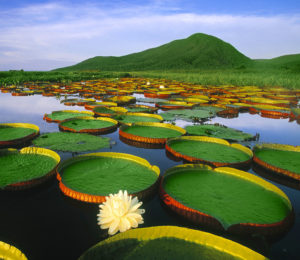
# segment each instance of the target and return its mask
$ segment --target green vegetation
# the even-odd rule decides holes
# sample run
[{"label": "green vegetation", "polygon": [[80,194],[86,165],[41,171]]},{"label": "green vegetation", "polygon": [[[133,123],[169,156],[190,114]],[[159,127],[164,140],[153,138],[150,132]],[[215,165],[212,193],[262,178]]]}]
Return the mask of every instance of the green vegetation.
[{"label": "green vegetation", "polygon": [[253,135],[231,128],[220,125],[211,125],[207,124],[209,125],[200,125],[186,126],[185,128],[188,134],[192,135],[201,136],[207,136],[220,138],[228,140],[238,141],[242,141],[249,140],[254,138]]},{"label": "green vegetation", "polygon": [[114,126],[115,124],[112,122],[103,120],[91,119],[73,118],[60,123],[60,126],[66,127],[76,130],[74,131],[78,131],[86,129],[100,129]]},{"label": "green vegetation", "polygon": [[122,129],[122,131],[127,133],[130,134],[143,137],[154,138],[169,138],[178,137],[182,135],[182,133],[176,130],[168,128],[162,127],[150,126],[136,125],[132,125],[132,126],[125,128]]},{"label": "green vegetation", "polygon": [[89,80],[93,79],[110,78],[128,77],[130,74],[126,72],[111,72],[89,71],[82,71],[78,72],[68,71],[63,72],[53,71],[24,71],[22,70],[18,71],[14,70],[15,71],[0,71],[0,86],[5,86],[13,84],[15,85],[19,85],[25,82],[43,82],[44,84],[51,83],[57,83],[57,82],[61,83],[66,84],[76,81]]},{"label": "green vegetation", "polygon": [[0,124],[0,141],[8,141],[15,140],[21,138],[23,138],[37,132],[36,130],[29,128],[14,127],[6,126],[1,126]]},{"label": "green vegetation", "polygon": [[162,237],[148,240],[140,240],[133,238],[129,238],[117,241],[110,242],[105,240],[95,246],[81,256],[80,259],[81,260],[110,259],[113,254],[115,260],[120,260],[125,259],[129,260],[140,259],[171,259],[176,260],[187,259],[194,260],[198,259],[205,260],[215,260],[219,259],[236,260],[240,258],[221,250],[217,250],[216,248],[192,242],[174,237]]},{"label": "green vegetation", "polygon": [[213,85],[217,86],[222,85],[249,86],[255,86],[266,87],[279,86],[291,89],[300,89],[300,83],[299,78],[300,72],[295,72],[292,70],[283,70],[270,67],[263,69],[254,66],[250,68],[235,69],[195,70],[159,71],[130,72],[133,77],[160,78],[165,79],[171,79],[186,82],[204,85]]},{"label": "green vegetation", "polygon": [[75,81],[108,78],[133,77],[161,78],[205,85],[218,85],[255,86],[260,86],[264,87],[273,86],[279,86],[291,89],[299,89],[300,59],[300,54],[287,55],[271,59],[253,60],[245,56],[229,44],[215,37],[199,33],[191,36],[185,39],[176,40],[156,48],[149,49],[141,52],[119,57],[95,57],[81,62],[73,66],[62,68],[48,72],[32,72],[16,71],[0,72],[0,86],[13,84],[18,85],[30,81],[40,81],[59,82],[66,84]]},{"label": "green vegetation", "polygon": [[60,151],[69,152],[83,152],[92,150],[96,150],[104,148],[108,148],[110,145],[110,139],[106,137],[100,137],[82,133],[74,133],[56,132],[51,133],[43,134],[33,141],[33,144],[38,147],[42,147]]},{"label": "green vegetation", "polygon": [[154,184],[158,177],[154,171],[145,166],[130,160],[117,158],[99,157],[89,157],[87,156],[82,158],[76,158],[69,162],[62,170],[62,182],[69,188],[81,192],[96,195],[107,195],[116,193],[120,190],[126,190],[130,193],[135,193],[143,190]]},{"label": "green vegetation", "polygon": [[126,115],[117,115],[113,117],[116,121],[117,120],[122,123],[126,124],[130,124],[140,122],[160,122],[161,120],[155,117],[139,115],[128,115],[124,114]]},{"label": "green vegetation", "polygon": [[218,68],[244,66],[251,62],[251,60],[239,52],[231,45],[213,36],[200,33],[189,36],[187,39],[176,40],[158,47],[146,50],[141,52],[119,57],[95,57],[84,61],[72,66],[58,69],[58,71],[98,70],[115,71],[120,71],[129,70],[133,71],[167,69],[184,69],[207,68]]},{"label": "green vegetation", "polygon": [[178,139],[173,139],[175,140],[170,140],[168,144],[170,148],[183,155],[195,158],[212,162],[231,163],[235,163],[244,162],[250,159],[249,155],[233,147],[217,143],[201,141],[190,140]]},{"label": "green vegetation", "polygon": [[300,174],[300,152],[279,150],[273,149],[264,148],[262,149],[255,149],[255,154],[258,158],[267,163],[273,166],[290,171],[297,174]]},{"label": "green vegetation", "polygon": [[176,119],[183,119],[187,120],[196,119],[206,119],[211,118],[215,116],[215,113],[212,108],[212,110],[204,109],[199,109],[182,109],[170,110],[166,112],[160,113],[159,115],[163,117],[164,120],[168,121],[172,121]]},{"label": "green vegetation", "polygon": [[42,177],[51,171],[56,165],[56,161],[51,157],[38,154],[20,154],[17,150],[16,152],[12,152],[5,154],[1,154],[0,159],[0,163],[1,167],[0,172],[0,189],[8,185],[20,182],[28,181],[33,179]]},{"label": "green vegetation", "polygon": [[226,229],[233,224],[242,223],[250,223],[269,224],[281,221],[286,217],[290,210],[285,199],[274,192],[268,190],[261,186],[249,181],[226,174],[218,173],[211,170],[195,170],[190,169],[176,172],[165,177],[163,187],[168,194],[184,205],[210,215],[218,219]]}]

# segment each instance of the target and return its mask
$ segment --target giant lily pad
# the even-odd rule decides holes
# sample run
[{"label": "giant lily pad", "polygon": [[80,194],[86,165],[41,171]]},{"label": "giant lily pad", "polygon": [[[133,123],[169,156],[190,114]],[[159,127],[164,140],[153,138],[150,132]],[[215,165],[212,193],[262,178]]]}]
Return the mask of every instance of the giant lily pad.
[{"label": "giant lily pad", "polygon": [[132,105],[125,108],[129,111],[128,112],[138,113],[136,112],[143,113],[152,113],[157,111],[158,109],[159,108],[143,105]]},{"label": "giant lily pad", "polygon": [[274,185],[252,174],[232,168],[224,167],[213,169],[209,166],[187,164],[174,167],[166,171],[163,178],[161,188],[161,197],[165,204],[178,214],[182,215],[194,223],[207,225],[214,228],[231,232],[249,233],[261,233],[265,235],[274,235],[282,232],[291,224],[292,216],[292,206],[287,196],[278,188]]},{"label": "giant lily pad", "polygon": [[207,110],[193,109],[175,109],[160,114],[163,118],[164,120],[168,121],[172,121],[176,119],[185,119],[189,120],[194,119],[205,119],[210,118],[215,116],[215,113],[211,111]]},{"label": "giant lily pad", "polygon": [[100,137],[82,133],[53,132],[55,133],[47,133],[42,135],[35,139],[33,143],[35,146],[48,148],[54,150],[66,152],[82,152],[101,149],[104,148],[108,148],[110,145],[110,139],[106,137]]},{"label": "giant lily pad", "polygon": [[46,179],[56,171],[54,171],[60,160],[59,155],[52,151],[47,149],[41,148],[31,147],[27,147],[22,149],[19,151],[15,149],[5,149],[0,152],[0,189],[19,189],[30,187],[39,183]]},{"label": "giant lily pad", "polygon": [[261,144],[255,146],[253,150],[254,152],[254,162],[255,162],[264,168],[272,171],[292,178],[300,181],[300,146],[296,146],[277,144]]},{"label": "giant lily pad", "polygon": [[150,103],[154,103],[163,102],[167,101],[165,99],[155,98],[139,98],[138,97],[137,102]]},{"label": "giant lily pad", "polygon": [[112,255],[115,260],[128,259],[128,260],[143,259],[171,259],[178,260],[185,259],[196,260],[200,259],[204,260],[231,259],[253,259],[262,260],[266,258],[248,248],[230,240],[205,232],[181,227],[171,226],[155,226],[157,227],[139,228],[130,230],[118,234],[100,242],[85,252],[78,260],[111,259]]},{"label": "giant lily pad", "polygon": [[122,114],[114,116],[113,118],[117,120],[121,123],[123,124],[130,125],[134,123],[141,122],[162,122],[163,120],[163,118],[161,116],[153,114],[141,113],[124,113],[126,114]]},{"label": "giant lily pad", "polygon": [[118,113],[124,113],[128,110],[122,107],[106,107],[100,106],[93,108],[94,113],[99,116],[105,116],[110,117]]},{"label": "giant lily pad", "polygon": [[166,144],[166,150],[174,156],[185,160],[191,162],[203,162],[217,166],[225,166],[242,167],[249,164],[252,158],[252,151],[246,147],[239,144],[230,144],[225,140],[217,138],[208,137],[202,136],[184,136],[184,137],[169,139]]},{"label": "giant lily pad", "polygon": [[168,138],[178,137],[186,133],[185,130],[177,126],[171,124],[161,123],[137,123],[130,126],[124,126],[120,127],[119,131],[119,135],[124,138],[129,140],[147,143],[165,143]]},{"label": "giant lily pad", "polygon": [[59,111],[54,111],[50,114],[45,114],[44,116],[44,120],[46,120],[48,122],[56,122],[58,123],[64,120],[77,117],[88,116],[93,116],[94,114],[93,112],[87,111],[68,110],[63,110]]},{"label": "giant lily pad", "polygon": [[13,246],[4,242],[0,241],[0,259],[2,259],[7,260],[5,259],[14,260],[27,260],[27,258],[20,250]]},{"label": "giant lily pad", "polygon": [[243,141],[253,139],[254,137],[253,135],[246,133],[243,132],[235,129],[220,125],[216,125],[207,124],[203,125],[197,125],[189,126],[185,127],[186,130],[188,134],[192,135],[203,136],[207,136],[220,138],[233,141]]},{"label": "giant lily pad", "polygon": [[127,190],[129,194],[134,194],[141,198],[153,193],[158,183],[159,175],[160,172],[158,167],[150,165],[149,162],[139,157],[128,154],[116,153],[109,152],[107,153],[95,153],[78,156],[63,162],[57,170],[60,183],[59,185],[64,194],[71,197],[82,201],[99,203],[105,201],[105,197],[112,193],[116,193],[120,190]]},{"label": "giant lily pad", "polygon": [[0,124],[0,147],[7,147],[16,146],[26,142],[33,139],[34,138],[39,134],[39,127],[35,125],[26,123],[4,123]]},{"label": "giant lily pad", "polygon": [[86,133],[94,133],[92,134],[106,133],[110,131],[112,131],[116,129],[118,125],[118,121],[115,120],[110,118],[104,117],[100,117],[96,118],[92,117],[77,117],[75,118],[67,119],[61,122],[60,121],[59,128],[60,130],[65,131],[81,133],[81,132]]}]

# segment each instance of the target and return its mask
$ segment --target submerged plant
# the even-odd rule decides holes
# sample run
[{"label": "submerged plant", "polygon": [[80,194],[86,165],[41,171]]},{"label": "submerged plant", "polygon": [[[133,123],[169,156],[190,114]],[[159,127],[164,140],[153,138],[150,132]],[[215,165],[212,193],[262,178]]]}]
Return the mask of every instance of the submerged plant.
[{"label": "submerged plant", "polygon": [[123,232],[132,228],[136,228],[138,225],[143,223],[143,219],[141,215],[146,211],[138,208],[142,205],[142,202],[138,202],[137,196],[132,199],[132,196],[128,194],[126,190],[124,192],[121,190],[116,194],[111,194],[107,197],[104,203],[99,205],[100,211],[98,215],[97,213],[98,219],[98,223],[102,229],[108,229],[108,234],[113,235],[119,231]]}]

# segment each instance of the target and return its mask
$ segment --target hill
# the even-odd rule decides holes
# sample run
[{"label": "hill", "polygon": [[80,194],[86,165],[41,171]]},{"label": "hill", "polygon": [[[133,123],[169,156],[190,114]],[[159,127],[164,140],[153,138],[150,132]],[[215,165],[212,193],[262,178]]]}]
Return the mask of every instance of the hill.
[{"label": "hill", "polygon": [[200,33],[196,33],[185,39],[176,40],[158,47],[150,49],[140,52],[118,57],[110,56],[99,56],[85,60],[75,65],[63,68],[57,69],[59,71],[72,71],[91,70],[114,71],[132,71],[155,70],[188,69],[207,69],[230,68],[235,68],[247,65],[253,61],[241,53],[228,43],[227,43],[216,37]]},{"label": "hill", "polygon": [[264,68],[266,67],[269,68],[284,70],[289,70],[295,72],[300,72],[300,54],[293,54],[289,55],[286,55],[278,57],[271,59],[255,60],[255,66],[259,68],[259,67]]}]

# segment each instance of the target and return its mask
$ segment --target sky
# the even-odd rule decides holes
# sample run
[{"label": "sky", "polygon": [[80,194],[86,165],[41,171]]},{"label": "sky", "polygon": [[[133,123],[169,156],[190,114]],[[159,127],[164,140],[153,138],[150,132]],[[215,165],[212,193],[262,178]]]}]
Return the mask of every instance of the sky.
[{"label": "sky", "polygon": [[121,56],[156,47],[174,40],[186,38],[195,33],[204,33],[215,36],[231,44],[245,55],[253,59],[267,59],[289,54],[300,53],[300,0],[287,0],[283,1],[275,0],[230,1],[220,0],[200,1],[166,0],[101,0],[64,0],[60,1],[48,0],[0,0],[0,70],[48,70],[71,65],[96,56]]}]

